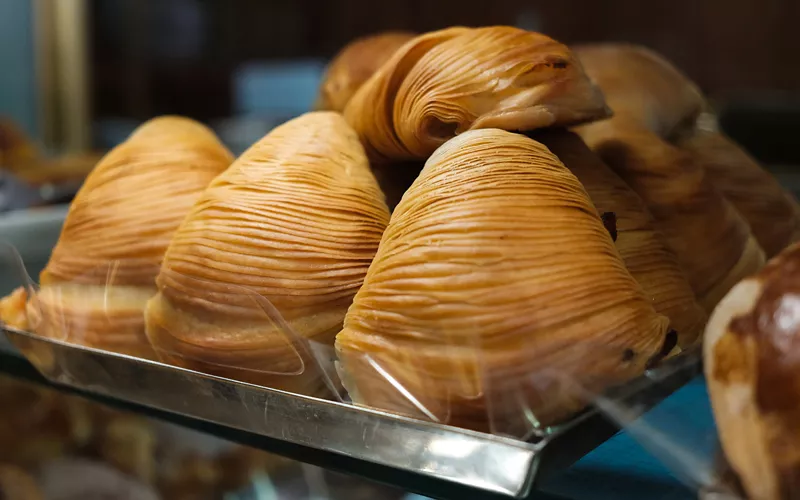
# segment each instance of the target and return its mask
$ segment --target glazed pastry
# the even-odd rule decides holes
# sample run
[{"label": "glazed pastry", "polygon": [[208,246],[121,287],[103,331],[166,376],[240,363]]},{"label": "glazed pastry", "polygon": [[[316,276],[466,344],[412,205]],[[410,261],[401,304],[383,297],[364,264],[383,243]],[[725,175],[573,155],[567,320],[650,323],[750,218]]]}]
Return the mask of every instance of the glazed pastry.
[{"label": "glazed pastry", "polygon": [[798,352],[800,325],[800,304],[797,299],[800,289],[800,246],[796,243],[770,261],[760,272],[736,285],[720,303],[712,315],[706,332],[704,346],[704,364],[709,393],[723,450],[751,500],[775,500],[796,498],[800,490],[800,412],[800,366]]},{"label": "glazed pastry", "polygon": [[640,195],[647,205],[689,280],[700,304],[709,312],[734,284],[763,265],[764,255],[744,219],[718,190],[697,158],[674,144],[671,139],[691,129],[705,105],[696,87],[671,66],[649,51],[629,46],[612,45],[576,49],[590,76],[603,90],[615,114],[611,119],[582,126],[576,129],[591,148]]},{"label": "glazed pastry", "polygon": [[782,188],[776,179],[766,171],[748,154],[729,138],[714,128],[709,131],[699,127],[677,139],[677,145],[692,156],[705,170],[718,190],[729,200],[748,223],[753,234],[769,258],[774,256],[793,242],[800,241],[800,207],[794,197]]},{"label": "glazed pastry", "polygon": [[449,139],[468,130],[493,127],[509,130],[527,130],[589,121],[606,116],[608,112],[602,95],[586,76],[580,64],[567,47],[543,35],[507,26],[496,26],[476,29],[455,27],[418,36],[401,47],[355,94],[345,109],[345,117],[359,135],[372,161],[425,160],[438,147]]},{"label": "glazed pastry", "polygon": [[316,105],[316,109],[342,112],[354,94],[401,46],[413,38],[415,34],[407,32],[387,32],[356,39],[344,47],[333,59],[326,71]]},{"label": "glazed pastry", "polygon": [[326,386],[303,343],[307,340],[330,346],[373,257],[390,214],[356,135],[337,112],[314,112],[285,123],[254,145],[212,183],[190,212],[171,242],[158,278],[158,293],[148,304],[146,313],[147,335],[163,360],[199,371],[306,394],[322,394]]},{"label": "glazed pastry", "polygon": [[164,253],[175,230],[207,184],[233,161],[230,154],[211,131],[199,123],[181,117],[162,117],[149,121],[140,127],[123,143],[108,153],[90,174],[70,207],[60,237],[40,278],[40,290],[28,304],[28,324],[38,334],[115,352],[145,357],[154,355],[144,334],[143,310],[145,303],[155,292],[155,279]]},{"label": "glazed pastry", "polygon": [[616,223],[616,233],[615,244],[627,269],[640,285],[658,313],[665,315],[670,319],[670,326],[678,333],[678,344],[683,349],[689,348],[699,341],[706,322],[706,314],[697,303],[691,287],[675,256],[668,248],[663,236],[655,228],[655,221],[641,198],[573,133],[561,130],[539,131],[532,137],[547,146],[583,184],[599,214],[614,214]]},{"label": "glazed pastry", "polygon": [[[675,335],[667,332],[668,318],[657,314],[620,259],[613,242],[581,184],[545,146],[523,136],[495,129],[465,132],[438,148],[392,215],[375,258],[335,340],[344,383],[356,403],[461,426],[522,437],[534,426],[560,421],[584,406],[589,395],[642,373],[647,363],[674,347]],[[524,417],[532,412],[537,422]]]}]

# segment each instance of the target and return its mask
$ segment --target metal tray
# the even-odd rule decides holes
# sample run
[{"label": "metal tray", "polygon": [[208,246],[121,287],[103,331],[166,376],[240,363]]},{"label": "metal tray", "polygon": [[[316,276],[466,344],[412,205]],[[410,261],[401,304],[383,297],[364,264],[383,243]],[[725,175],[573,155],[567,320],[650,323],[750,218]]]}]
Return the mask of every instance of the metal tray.
[{"label": "metal tray", "polygon": [[[0,370],[84,395],[112,405],[170,421],[308,463],[364,477],[437,498],[537,498],[536,484],[550,473],[566,467],[612,436],[619,429],[594,410],[583,413],[531,443],[412,419],[393,414],[252,385],[155,362],[73,345],[6,327],[1,330],[31,364],[11,353],[0,353]],[[669,360],[623,388],[616,397],[634,399],[625,406],[646,410],[700,373],[697,356],[682,356]]]}]

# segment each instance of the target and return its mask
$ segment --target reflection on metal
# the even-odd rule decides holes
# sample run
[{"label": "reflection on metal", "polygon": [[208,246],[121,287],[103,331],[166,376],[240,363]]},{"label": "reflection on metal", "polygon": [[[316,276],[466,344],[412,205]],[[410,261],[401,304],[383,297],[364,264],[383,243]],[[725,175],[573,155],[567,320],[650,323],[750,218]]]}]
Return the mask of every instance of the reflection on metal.
[{"label": "reflection on metal", "polygon": [[51,149],[56,148],[64,152],[77,152],[86,150],[90,144],[90,111],[88,75],[88,9],[87,0],[35,0],[33,4],[37,81],[37,92],[40,105],[39,122],[46,145]]},{"label": "reflection on metal", "polygon": [[[397,471],[397,478],[383,476],[379,480],[410,489],[408,473],[435,479],[439,483],[466,486],[477,496],[489,493],[505,497],[532,498],[538,475],[565,467],[613,435],[617,429],[596,413],[587,412],[566,424],[553,428],[552,432],[535,444],[412,419],[375,410],[246,384],[160,363],[73,345],[5,327],[2,332],[44,376],[52,382],[95,394],[244,431],[252,434],[355,459],[351,472],[356,474],[369,464],[379,464]],[[646,396],[640,406],[643,411],[697,374],[697,363],[684,359],[663,368],[668,377],[653,371],[626,388],[618,397]],[[454,492],[450,495],[441,489],[427,493],[440,497],[460,497]],[[659,389],[654,393],[643,389]]]}]

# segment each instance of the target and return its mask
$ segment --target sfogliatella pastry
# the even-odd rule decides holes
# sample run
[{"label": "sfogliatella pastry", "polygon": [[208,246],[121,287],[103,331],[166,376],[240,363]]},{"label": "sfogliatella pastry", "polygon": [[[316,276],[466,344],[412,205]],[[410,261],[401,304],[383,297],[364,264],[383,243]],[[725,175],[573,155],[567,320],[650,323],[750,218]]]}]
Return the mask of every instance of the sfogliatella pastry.
[{"label": "sfogliatella pastry", "polygon": [[645,202],[686,274],[701,305],[709,312],[734,284],[763,265],[764,255],[746,222],[731,203],[717,190],[712,179],[695,156],[673,144],[670,139],[693,125],[705,105],[695,86],[653,53],[637,47],[611,45],[576,49],[589,75],[599,84],[615,114],[611,119],[582,126],[577,129],[588,145],[638,193]]},{"label": "sfogliatella pastry", "polygon": [[70,207],[60,237],[40,278],[40,289],[27,305],[27,325],[38,334],[105,350],[145,357],[154,356],[144,333],[143,309],[146,302],[155,292],[155,279],[166,248],[175,230],[208,183],[232,162],[231,155],[210,130],[195,121],[179,117],[160,117],[143,124],[123,143],[107,154],[88,177]]},{"label": "sfogliatella pastry", "polygon": [[306,394],[321,394],[326,387],[304,345],[305,340],[330,346],[356,291],[360,287],[390,215],[357,137],[338,112],[313,112],[287,122],[256,143],[208,187],[173,238],[158,277],[158,294],[148,302],[146,316],[148,336],[162,360],[208,373]]},{"label": "sfogliatella pastry", "polygon": [[347,104],[358,89],[365,82],[404,44],[415,37],[413,33],[398,31],[392,31],[359,38],[351,42],[338,52],[329,65],[325,74],[316,105],[316,109],[343,112]]},{"label": "sfogliatella pastry", "polygon": [[470,129],[497,128],[508,130],[530,130],[552,126],[565,126],[601,118],[608,114],[602,94],[588,79],[577,59],[567,47],[544,35],[506,26],[475,28],[455,27],[418,36],[401,47],[356,93],[345,108],[345,117],[359,135],[372,161],[425,160],[438,147],[451,138]]},{"label": "sfogliatella pastry", "polygon": [[691,287],[675,256],[668,248],[663,236],[655,228],[656,223],[641,198],[573,133],[562,130],[546,130],[535,133],[531,136],[548,147],[582,183],[599,214],[614,214],[616,225],[615,244],[627,269],[640,285],[658,313],[665,315],[670,319],[670,326],[678,333],[678,345],[686,350],[699,342],[706,323],[706,314],[698,304]]},{"label": "sfogliatella pastry", "polygon": [[609,44],[580,47],[576,49],[589,74],[600,84],[616,116],[634,118],[648,129],[678,147],[704,168],[712,183],[734,206],[746,220],[758,242],[769,257],[800,238],[800,207],[792,195],[781,188],[777,181],[740,147],[718,130],[716,121],[705,98],[691,81],[671,64],[654,52],[636,46]]},{"label": "sfogliatella pastry", "polygon": [[793,242],[800,241],[800,206],[792,195],[783,189],[775,178],[766,171],[743,149],[717,129],[713,117],[709,117],[703,123],[677,138],[676,143],[679,147],[691,155],[705,170],[718,190],[731,202],[748,223],[753,234],[768,257],[774,256]]},{"label": "sfogliatella pastry", "polygon": [[704,365],[709,392],[721,443],[727,459],[751,500],[779,500],[797,498],[800,493],[800,358],[800,244],[794,244],[773,259],[757,274],[738,283],[720,303],[712,315],[706,331],[704,346]]},{"label": "sfogliatella pastry", "polygon": [[583,407],[592,394],[642,373],[648,362],[674,347],[675,335],[667,332],[668,318],[658,315],[624,265],[611,238],[581,184],[545,146],[526,137],[495,129],[466,132],[442,145],[428,160],[424,169],[395,210],[370,268],[335,341],[344,383],[355,402],[450,424],[522,436],[533,426],[557,422]]}]

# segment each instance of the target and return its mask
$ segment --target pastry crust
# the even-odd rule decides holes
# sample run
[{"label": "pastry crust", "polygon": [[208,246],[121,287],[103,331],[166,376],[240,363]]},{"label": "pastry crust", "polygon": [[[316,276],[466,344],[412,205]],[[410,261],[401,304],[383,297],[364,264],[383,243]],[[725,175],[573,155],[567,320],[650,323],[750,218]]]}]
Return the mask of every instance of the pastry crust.
[{"label": "pastry crust", "polygon": [[656,229],[657,224],[643,200],[617,175],[573,133],[560,130],[538,132],[532,137],[546,145],[583,184],[599,214],[613,213],[616,221],[616,235],[615,244],[627,269],[640,285],[658,313],[665,315],[670,319],[670,326],[678,333],[678,344],[683,349],[688,349],[700,341],[706,322],[706,313],[698,304],[687,278],[674,254],[669,248],[662,234]]},{"label": "pastry crust", "polygon": [[564,126],[593,120],[607,116],[608,110],[602,95],[586,76],[580,63],[567,47],[544,35],[506,26],[475,28],[455,27],[420,35],[404,45],[357,91],[345,109],[345,117],[359,135],[372,161],[424,160],[447,140],[470,129],[497,128],[508,130],[530,130],[552,126]]},{"label": "pastry crust", "polygon": [[745,219],[717,185],[720,177],[706,168],[719,156],[702,146],[703,152],[683,149],[680,138],[695,134],[697,121],[708,105],[695,85],[668,62],[650,50],[630,45],[609,44],[575,48],[590,77],[601,87],[615,114],[611,119],[582,126],[576,129],[590,147],[641,196],[656,219],[657,225],[683,268],[701,305],[709,312],[734,284],[763,266],[764,256],[748,224],[764,223]]},{"label": "pastry crust", "polygon": [[664,346],[669,320],[657,313],[624,266],[607,231],[580,183],[545,146],[521,135],[492,129],[466,132],[439,147],[397,207],[381,241],[378,252],[335,340],[346,388],[358,403],[460,426],[522,436],[534,425],[545,425],[563,419],[584,406],[592,394],[637,375]]},{"label": "pastry crust", "polygon": [[169,116],[154,119],[139,127],[126,141],[109,152],[89,175],[70,207],[60,237],[40,278],[40,290],[27,306],[29,326],[38,334],[101,349],[150,358],[154,356],[144,334],[143,309],[147,299],[155,293],[155,278],[170,239],[189,209],[211,180],[230,164],[232,156],[208,128],[190,119]]},{"label": "pastry crust", "polygon": [[192,208],[170,244],[157,281],[159,293],[146,305],[147,334],[162,360],[217,375],[306,394],[321,394],[324,383],[304,342],[308,341],[330,346],[357,289],[362,282],[388,220],[388,210],[357,136],[337,112],[312,112],[281,125],[245,152],[225,173],[216,179]]}]

